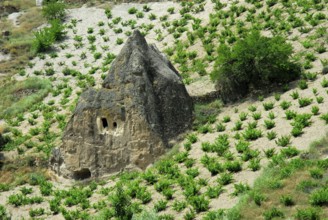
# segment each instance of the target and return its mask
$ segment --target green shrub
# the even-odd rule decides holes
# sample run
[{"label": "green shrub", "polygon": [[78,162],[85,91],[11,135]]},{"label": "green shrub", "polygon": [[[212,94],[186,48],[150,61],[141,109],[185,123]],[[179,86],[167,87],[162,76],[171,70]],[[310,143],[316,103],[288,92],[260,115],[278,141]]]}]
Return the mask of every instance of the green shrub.
[{"label": "green shrub", "polygon": [[254,112],[252,115],[252,116],[254,120],[258,120],[261,119],[261,113],[259,112]]},{"label": "green shrub", "polygon": [[324,120],[327,125],[328,123],[328,113],[324,114],[322,114],[320,118],[320,119]]},{"label": "green shrub", "polygon": [[276,218],[276,217],[283,218],[284,216],[283,212],[279,210],[275,207],[274,207],[270,209],[265,211],[263,214],[265,220],[270,220]]},{"label": "green shrub", "polygon": [[275,127],[275,122],[271,120],[266,120],[265,119],[264,124],[266,128],[266,129],[270,130],[271,129],[274,127]]},{"label": "green shrub", "polygon": [[197,213],[203,212],[208,210],[209,208],[209,200],[208,200],[203,196],[194,196],[189,199],[189,201],[190,205],[194,208]]},{"label": "green shrub", "polygon": [[237,196],[246,192],[250,190],[250,186],[247,184],[240,183],[238,184],[234,184],[235,191],[232,194],[232,195]]},{"label": "green shrub", "polygon": [[217,179],[218,182],[223,185],[227,185],[231,183],[233,180],[233,174],[231,173],[223,173],[219,176],[221,177]]},{"label": "green shrub", "polygon": [[302,90],[307,89],[308,88],[308,84],[307,84],[306,80],[303,80],[303,79],[298,82],[298,87]]},{"label": "green shrub", "polygon": [[282,101],[280,105],[283,110],[286,110],[291,106],[291,102],[286,101]]},{"label": "green shrub", "polygon": [[263,106],[266,111],[268,111],[274,108],[274,103],[272,102],[265,102],[267,103],[263,103]]},{"label": "green shrub", "polygon": [[301,70],[300,65],[291,61],[291,57],[293,50],[292,46],[286,42],[284,38],[280,36],[276,36],[272,38],[261,36],[259,31],[252,31],[245,36],[247,37],[239,39],[230,49],[226,44],[221,44],[218,50],[218,56],[215,62],[214,70],[211,74],[211,78],[216,81],[218,87],[221,91],[224,99],[230,98],[237,98],[246,94],[252,85],[255,88],[261,88],[268,84],[283,82],[287,82],[295,79],[300,76]]},{"label": "green shrub", "polygon": [[11,218],[7,213],[7,212],[4,206],[0,205],[0,219],[5,220],[10,220]]},{"label": "green shrub", "polygon": [[242,164],[238,161],[227,161],[224,165],[226,169],[227,170],[231,172],[238,172],[242,170]]},{"label": "green shrub", "polygon": [[283,205],[288,206],[293,206],[295,203],[291,196],[287,195],[284,195],[280,197],[280,201]]},{"label": "green shrub", "polygon": [[251,197],[254,201],[256,205],[261,206],[262,204],[262,202],[266,200],[266,198],[263,194],[259,193],[261,192],[253,191],[250,196],[251,196]]},{"label": "green shrub", "polygon": [[300,98],[298,99],[299,105],[300,107],[304,107],[310,105],[311,104],[313,100],[309,98]]},{"label": "green shrub", "polygon": [[241,112],[239,115],[240,122],[241,121],[245,121],[247,118],[248,114],[245,112]]},{"label": "green shrub", "polygon": [[32,47],[33,51],[37,53],[42,52],[49,50],[55,41],[55,37],[50,29],[51,28],[44,28],[34,33],[35,37],[35,39],[33,42]]},{"label": "green shrub", "polygon": [[291,140],[291,136],[280,136],[282,137],[278,138],[279,139],[274,142],[279,146],[284,147],[285,147],[291,143],[290,138]]},{"label": "green shrub", "polygon": [[299,220],[319,220],[320,218],[320,210],[317,209],[312,207],[307,207],[309,208],[297,209],[297,213],[295,214],[295,218]]},{"label": "green shrub", "polygon": [[43,215],[45,212],[46,211],[42,208],[38,208],[36,209],[30,209],[29,213],[30,217],[34,218],[32,217],[34,217]]},{"label": "green shrub", "polygon": [[248,128],[242,133],[244,134],[242,134],[245,139],[248,140],[255,140],[261,137],[262,135],[262,131],[257,129],[252,128]]},{"label": "green shrub", "polygon": [[310,203],[311,205],[320,206],[327,206],[328,204],[328,187],[324,187],[326,188],[322,188],[315,191],[310,195]]},{"label": "green shrub", "polygon": [[48,3],[44,4],[44,5],[42,8],[42,13],[45,18],[50,21],[51,20],[58,19],[62,19],[64,18],[66,13],[65,10],[66,7],[64,3],[57,1],[51,1]]},{"label": "green shrub", "polygon": [[289,95],[295,100],[299,98],[299,95],[298,91],[294,91]]},{"label": "green shrub", "polygon": [[158,202],[154,204],[154,208],[156,212],[158,212],[162,211],[166,209],[167,205],[168,202],[165,200],[159,200]]},{"label": "green shrub", "polygon": [[315,169],[311,169],[310,172],[311,177],[315,179],[319,179],[323,178],[323,174],[324,174],[323,170],[316,168]]},{"label": "green shrub", "polygon": [[219,197],[220,194],[224,191],[221,186],[216,186],[212,187],[210,186],[207,188],[206,195],[211,199]]},{"label": "green shrub", "polygon": [[35,53],[44,52],[50,49],[51,47],[55,41],[60,40],[65,36],[64,27],[60,22],[59,20],[53,20],[51,21],[50,22],[51,27],[46,27],[34,33],[35,37],[35,38],[32,44],[32,49]]},{"label": "green shrub", "polygon": [[222,132],[225,131],[226,127],[223,123],[220,123],[216,125],[216,129],[218,132]]},{"label": "green shrub", "polygon": [[119,218],[120,219],[131,219],[133,215],[133,213],[131,207],[131,200],[124,190],[122,185],[118,184],[115,191],[114,192],[110,197],[111,204],[114,210],[115,216]]}]

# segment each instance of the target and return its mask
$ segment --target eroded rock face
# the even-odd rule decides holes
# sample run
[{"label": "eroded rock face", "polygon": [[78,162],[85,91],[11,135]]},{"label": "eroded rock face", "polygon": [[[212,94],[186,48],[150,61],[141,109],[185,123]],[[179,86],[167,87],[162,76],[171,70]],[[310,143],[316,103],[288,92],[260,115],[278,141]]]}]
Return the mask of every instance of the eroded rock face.
[{"label": "eroded rock face", "polygon": [[113,63],[108,75],[103,82],[102,88],[98,90],[90,89],[82,93],[74,113],[68,124],[64,133],[62,146],[54,151],[51,160],[51,165],[59,174],[69,178],[82,179],[90,177],[96,177],[116,172],[128,167],[135,167],[143,169],[153,162],[159,156],[163,154],[169,145],[169,141],[175,138],[191,126],[192,120],[192,101],[187,92],[178,73],[169,61],[152,45],[148,45],[144,38],[139,31],[135,31]]}]

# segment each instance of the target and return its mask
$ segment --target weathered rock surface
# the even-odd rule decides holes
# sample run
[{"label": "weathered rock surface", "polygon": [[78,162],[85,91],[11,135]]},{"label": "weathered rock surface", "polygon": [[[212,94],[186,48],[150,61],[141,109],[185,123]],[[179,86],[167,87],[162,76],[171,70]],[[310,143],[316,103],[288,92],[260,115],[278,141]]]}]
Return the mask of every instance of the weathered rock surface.
[{"label": "weathered rock surface", "polygon": [[54,151],[51,161],[51,165],[59,174],[70,178],[81,179],[90,177],[96,177],[119,171],[127,167],[135,167],[143,169],[155,160],[157,156],[162,155],[169,146],[169,141],[175,138],[191,126],[192,118],[192,101],[186,90],[178,73],[169,61],[152,45],[148,45],[144,38],[139,31],[135,31],[113,63],[108,75],[105,79],[100,90],[89,89],[82,94],[74,113],[68,124],[64,133],[62,146]]}]

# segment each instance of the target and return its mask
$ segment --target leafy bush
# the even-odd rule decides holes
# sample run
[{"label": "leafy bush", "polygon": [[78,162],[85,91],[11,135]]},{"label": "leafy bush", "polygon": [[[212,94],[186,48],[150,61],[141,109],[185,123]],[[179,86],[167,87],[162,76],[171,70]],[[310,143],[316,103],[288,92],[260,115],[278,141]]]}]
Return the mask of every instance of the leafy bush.
[{"label": "leafy bush", "polygon": [[303,107],[307,106],[311,104],[313,100],[309,98],[299,98],[298,103],[299,101],[299,106],[302,107]]},{"label": "leafy bush", "polygon": [[286,110],[291,106],[291,102],[286,101],[282,101],[280,105],[283,110]]},{"label": "leafy bush", "polygon": [[275,122],[271,120],[266,120],[265,119],[264,124],[266,128],[266,129],[270,130],[271,129],[274,127],[275,127]]},{"label": "leafy bush", "polygon": [[291,140],[291,136],[280,136],[282,137],[278,138],[279,139],[274,142],[279,146],[284,147],[285,147],[291,143],[290,138]]},{"label": "leafy bush", "polygon": [[291,197],[292,196],[286,195],[284,195],[280,197],[280,201],[283,205],[288,206],[293,206],[295,203]]},{"label": "leafy bush", "polygon": [[315,191],[310,195],[310,201],[311,205],[320,206],[327,206],[328,204],[328,187],[324,188],[322,188]]},{"label": "leafy bush", "polygon": [[209,200],[208,200],[203,196],[194,196],[189,199],[189,201],[190,205],[194,208],[197,213],[201,212],[206,211],[209,209]]},{"label": "leafy bush", "polygon": [[7,212],[4,206],[0,205],[0,219],[5,220],[10,220],[11,218],[7,213]]},{"label": "leafy bush", "polygon": [[32,49],[35,53],[44,52],[50,49],[52,45],[55,41],[60,40],[65,36],[64,27],[60,22],[59,20],[53,20],[51,21],[50,22],[51,27],[46,27],[34,33],[35,37],[35,38],[32,45]]},{"label": "leafy bush", "polygon": [[328,123],[328,113],[321,115],[320,119],[324,120],[327,125]]},{"label": "leafy bush", "polygon": [[158,212],[162,211],[166,209],[167,205],[168,202],[165,200],[159,200],[158,202],[154,204],[154,208],[156,212]]},{"label": "leafy bush", "polygon": [[112,205],[114,209],[115,216],[119,218],[120,219],[131,219],[133,215],[131,207],[131,200],[124,190],[122,185],[120,184],[118,184],[114,193],[110,196],[110,200]]},{"label": "leafy bush", "polygon": [[272,102],[265,102],[267,103],[263,103],[263,106],[266,111],[268,111],[274,108],[274,103]]},{"label": "leafy bush", "polygon": [[57,1],[51,1],[47,3],[42,7],[42,13],[45,18],[50,21],[51,20],[58,19],[62,19],[64,18],[66,13],[65,10],[66,7],[64,3]]},{"label": "leafy bush", "polygon": [[244,134],[242,134],[245,139],[248,140],[255,140],[261,137],[262,135],[262,131],[257,129],[252,128],[248,128],[242,133]]},{"label": "leafy bush", "polygon": [[263,88],[264,86],[272,83],[287,82],[298,78],[301,72],[300,65],[295,62],[291,61],[291,57],[293,50],[292,46],[286,42],[284,38],[280,36],[276,36],[272,38],[261,36],[259,31],[251,31],[244,39],[240,39],[230,48],[225,44],[221,44],[219,48],[214,70],[211,74],[211,78],[217,82],[217,87],[222,93],[223,99],[233,95],[233,98],[238,98],[246,94],[252,86],[255,88]]},{"label": "leafy bush", "polygon": [[55,37],[52,33],[51,29],[49,28],[44,28],[34,33],[35,37],[35,39],[33,42],[32,46],[32,50],[37,53],[42,52],[49,50],[52,45],[55,41]]},{"label": "leafy bush", "polygon": [[315,208],[311,207],[308,208],[298,209],[297,210],[297,214],[296,212],[295,218],[299,220],[318,220],[320,219],[319,210]]},{"label": "leafy bush", "polygon": [[263,215],[265,220],[270,220],[276,218],[276,217],[283,218],[284,216],[283,212],[279,210],[275,207],[272,208],[264,212]]},{"label": "leafy bush", "polygon": [[247,184],[240,183],[238,184],[234,184],[235,191],[232,194],[232,195],[237,196],[246,192],[250,190],[250,186],[246,183]]}]

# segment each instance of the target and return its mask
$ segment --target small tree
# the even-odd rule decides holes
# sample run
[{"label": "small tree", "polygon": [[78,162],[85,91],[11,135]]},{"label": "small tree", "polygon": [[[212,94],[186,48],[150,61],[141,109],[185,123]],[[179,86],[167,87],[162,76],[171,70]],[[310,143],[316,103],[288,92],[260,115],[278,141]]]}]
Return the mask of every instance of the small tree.
[{"label": "small tree", "polygon": [[65,14],[66,14],[65,9],[66,8],[65,3],[55,0],[48,0],[44,2],[44,6],[42,7],[42,11],[43,15],[47,20],[62,19],[64,18]]},{"label": "small tree", "polygon": [[222,97],[224,100],[240,98],[249,92],[251,88],[261,89],[269,84],[288,82],[295,79],[300,76],[301,70],[300,65],[297,63],[292,61],[292,56],[293,48],[282,36],[276,36],[271,38],[262,36],[259,31],[252,31],[243,39],[239,39],[231,48],[225,44],[220,45],[218,51],[218,56],[215,62],[214,70],[211,74],[212,80],[216,81],[217,88],[221,91]]},{"label": "small tree", "polygon": [[128,220],[132,219],[133,214],[131,204],[131,199],[124,190],[122,185],[120,184],[118,184],[114,193],[110,198],[111,203],[114,209],[115,216],[119,219],[122,220]]}]

